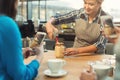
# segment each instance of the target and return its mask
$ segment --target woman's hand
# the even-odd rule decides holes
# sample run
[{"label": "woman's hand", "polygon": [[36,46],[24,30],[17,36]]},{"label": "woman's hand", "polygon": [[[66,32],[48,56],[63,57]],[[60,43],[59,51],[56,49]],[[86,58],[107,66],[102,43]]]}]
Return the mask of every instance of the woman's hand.
[{"label": "woman's hand", "polygon": [[35,47],[36,55],[37,53],[36,59],[40,64],[43,58],[44,49],[43,45],[45,44],[42,43],[39,47]]},{"label": "woman's hand", "polygon": [[31,48],[27,47],[28,48],[22,48],[24,58],[28,58],[30,56],[36,54],[34,52]]},{"label": "woman's hand", "polygon": [[81,71],[80,80],[97,80],[97,77],[95,72],[92,68],[90,65],[88,70],[84,70],[82,73]]},{"label": "woman's hand", "polygon": [[74,55],[79,53],[78,48],[66,48],[65,52],[64,50],[64,55],[67,56]]},{"label": "woman's hand", "polygon": [[114,27],[116,33],[116,37],[114,38],[110,38],[112,37],[106,36],[106,37],[110,42],[115,43],[117,42],[118,37],[120,37],[120,27]]}]

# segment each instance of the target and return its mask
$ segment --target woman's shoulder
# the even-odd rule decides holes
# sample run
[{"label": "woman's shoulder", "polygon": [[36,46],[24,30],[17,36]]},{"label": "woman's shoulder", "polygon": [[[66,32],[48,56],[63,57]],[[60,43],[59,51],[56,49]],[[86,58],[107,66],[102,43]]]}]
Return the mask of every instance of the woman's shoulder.
[{"label": "woman's shoulder", "polygon": [[0,25],[5,25],[3,26],[7,25],[11,26],[9,25],[15,25],[16,27],[16,23],[14,19],[8,16],[4,15],[0,15]]},{"label": "woman's shoulder", "polygon": [[[17,29],[17,25],[15,21],[13,21],[15,20],[5,15],[0,15],[0,26],[1,26],[0,30],[6,29],[4,30],[8,31],[12,31],[11,32]],[[3,27],[4,27],[4,28],[3,29]]]},{"label": "woman's shoulder", "polygon": [[0,22],[5,22],[10,23],[15,21],[11,18],[5,15],[0,15]]}]

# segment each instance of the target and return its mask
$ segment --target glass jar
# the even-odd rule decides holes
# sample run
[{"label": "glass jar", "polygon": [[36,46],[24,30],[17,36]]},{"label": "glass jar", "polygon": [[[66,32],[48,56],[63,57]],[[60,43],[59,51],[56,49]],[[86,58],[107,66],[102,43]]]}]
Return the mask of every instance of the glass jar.
[{"label": "glass jar", "polygon": [[55,46],[55,54],[56,58],[64,58],[64,51],[65,47],[63,43],[61,43],[57,42]]}]

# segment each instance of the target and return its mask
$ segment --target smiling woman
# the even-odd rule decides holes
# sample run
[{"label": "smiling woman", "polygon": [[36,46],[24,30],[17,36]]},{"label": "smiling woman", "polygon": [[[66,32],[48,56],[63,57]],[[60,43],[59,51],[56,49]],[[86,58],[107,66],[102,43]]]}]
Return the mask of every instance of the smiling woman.
[{"label": "smiling woman", "polygon": [[[63,14],[59,16],[53,16],[46,24],[46,30],[48,34],[48,37],[51,39],[55,39],[52,36],[52,35],[54,31],[57,27],[55,26],[62,24],[75,23],[74,30],[75,28],[75,35],[74,44],[72,48],[67,48],[64,52],[68,54],[64,54],[67,56],[79,54],[91,52],[96,53],[104,53],[105,46],[106,42],[106,39],[101,35],[100,28],[102,28],[103,21],[100,21],[100,20],[102,16],[106,16],[110,14],[108,14],[104,11],[102,9],[101,5],[103,0],[83,0],[84,2],[84,6],[78,10],[76,10]],[[107,25],[112,25],[110,24],[109,24]],[[91,34],[88,33],[91,32]]]}]

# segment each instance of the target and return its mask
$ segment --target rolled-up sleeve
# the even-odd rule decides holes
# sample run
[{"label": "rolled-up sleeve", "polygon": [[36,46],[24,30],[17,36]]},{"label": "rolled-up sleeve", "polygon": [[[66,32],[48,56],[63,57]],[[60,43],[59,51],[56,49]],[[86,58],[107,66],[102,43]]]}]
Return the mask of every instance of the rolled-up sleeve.
[{"label": "rolled-up sleeve", "polygon": [[107,40],[104,35],[103,37],[101,33],[100,37],[99,37],[97,42],[92,45],[95,45],[96,46],[98,50],[97,49],[97,53],[104,53],[107,41]]},{"label": "rolled-up sleeve", "polygon": [[55,20],[51,23],[54,25],[62,24],[67,23],[75,22],[75,19],[80,15],[83,10],[84,9],[78,9],[80,10],[75,10],[70,12],[63,15],[58,16],[54,16]]}]

